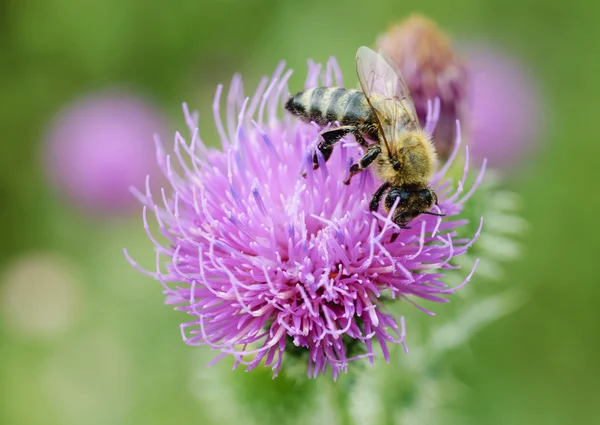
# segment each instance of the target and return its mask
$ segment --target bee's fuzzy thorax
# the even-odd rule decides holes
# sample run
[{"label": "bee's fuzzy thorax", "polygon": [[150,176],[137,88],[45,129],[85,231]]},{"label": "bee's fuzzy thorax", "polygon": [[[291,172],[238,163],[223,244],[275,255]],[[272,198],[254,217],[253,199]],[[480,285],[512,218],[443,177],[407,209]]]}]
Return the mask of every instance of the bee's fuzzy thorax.
[{"label": "bee's fuzzy thorax", "polygon": [[[399,186],[407,184],[413,184],[422,187],[427,187],[434,173],[437,161],[437,155],[433,144],[427,134],[422,131],[414,131],[410,132],[403,132],[396,136],[394,140],[389,144],[391,153],[389,155],[385,151],[379,158],[376,166],[374,169],[376,176],[383,181],[391,183],[394,186]],[[399,170],[395,170],[392,164],[390,156],[398,159],[402,168]]]}]

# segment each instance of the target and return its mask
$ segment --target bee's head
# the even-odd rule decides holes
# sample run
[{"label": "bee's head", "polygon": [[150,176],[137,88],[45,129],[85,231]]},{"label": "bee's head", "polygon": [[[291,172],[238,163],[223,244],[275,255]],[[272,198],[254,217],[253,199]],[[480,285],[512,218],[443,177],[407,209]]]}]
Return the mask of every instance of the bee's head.
[{"label": "bee's head", "polygon": [[438,201],[437,196],[434,191],[429,188],[418,188],[407,186],[393,187],[388,193],[385,202],[386,209],[391,209],[399,197],[399,201],[395,211],[393,213],[393,221],[402,228],[410,228],[406,226],[410,221],[421,214],[425,214],[439,216],[444,216],[444,214],[433,213],[429,211]]}]

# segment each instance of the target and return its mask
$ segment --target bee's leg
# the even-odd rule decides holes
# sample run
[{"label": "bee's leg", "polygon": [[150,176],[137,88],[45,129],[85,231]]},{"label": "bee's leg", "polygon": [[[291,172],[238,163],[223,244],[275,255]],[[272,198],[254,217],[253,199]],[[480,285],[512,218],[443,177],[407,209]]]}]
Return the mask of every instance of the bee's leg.
[{"label": "bee's leg", "polygon": [[[341,126],[343,127],[338,127],[324,131],[320,134],[323,139],[323,141],[319,143],[318,148],[324,157],[324,160],[327,161],[330,157],[333,151],[333,146],[342,138],[349,133],[357,133],[356,127],[352,126]],[[316,152],[313,158],[313,167],[315,170],[319,168],[318,159]]]},{"label": "bee's leg", "polygon": [[[401,233],[395,233],[391,236],[390,241],[390,243],[392,243],[397,239],[400,234]],[[405,225],[399,225],[400,229],[404,229],[408,230],[413,228]]]},{"label": "bee's leg", "polygon": [[[402,224],[402,222],[401,218],[404,214],[405,213],[400,213],[395,216],[393,220],[400,228],[401,229],[403,229],[408,230],[413,228],[405,224]],[[398,238],[399,234],[400,233],[395,233],[391,236],[390,243],[392,243]]]},{"label": "bee's leg", "polygon": [[381,200],[386,190],[391,187],[391,183],[384,183],[383,185],[379,187],[373,196],[370,203],[370,211],[373,211],[372,212],[377,210]]},{"label": "bee's leg", "polygon": [[353,135],[355,136],[355,140],[362,146],[366,148],[369,148],[369,144],[367,142],[357,129],[355,128],[354,132],[353,130]]},{"label": "bee's leg", "polygon": [[362,157],[358,163],[351,166],[349,171],[350,173],[348,179],[343,183],[349,186],[351,179],[354,175],[359,173],[371,164],[377,157],[381,153],[381,149],[377,144],[376,146],[367,151],[367,153]]},{"label": "bee's leg", "polygon": [[[379,187],[373,196],[370,202],[370,211],[372,212],[377,211],[378,208],[381,200],[386,190],[391,187],[391,183],[384,183],[383,185]],[[378,222],[378,228],[380,232],[382,231],[382,227]]]}]

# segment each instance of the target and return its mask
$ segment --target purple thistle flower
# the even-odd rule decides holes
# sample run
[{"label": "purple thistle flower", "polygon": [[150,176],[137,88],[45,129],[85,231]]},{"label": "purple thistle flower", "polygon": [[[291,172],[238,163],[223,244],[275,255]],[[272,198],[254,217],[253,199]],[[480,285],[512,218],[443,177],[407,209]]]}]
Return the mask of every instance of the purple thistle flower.
[{"label": "purple thistle flower", "polygon": [[[156,249],[156,272],[145,271],[124,252],[134,267],[162,283],[168,302],[193,317],[181,326],[182,337],[188,345],[207,345],[222,352],[218,359],[231,355],[250,370],[261,363],[272,366],[276,376],[285,356],[302,350],[308,354],[308,375],[314,377],[331,366],[334,379],[354,359],[368,357],[372,363],[377,344],[389,362],[388,343],[404,345],[405,331],[404,320],[395,318],[385,307],[383,300],[402,299],[431,315],[435,314],[417,304],[418,298],[439,303],[469,281],[475,269],[458,287],[449,287],[442,282],[445,270],[457,268],[451,264],[454,257],[465,253],[477,237],[466,239],[457,237],[457,230],[467,222],[456,217],[479,183],[484,170],[467,193],[462,193],[468,173],[468,149],[463,178],[455,187],[445,174],[460,148],[458,142],[450,159],[436,175],[433,184],[439,196],[439,209],[446,217],[421,216],[411,222],[411,230],[401,230],[386,216],[369,212],[369,201],[378,185],[368,170],[348,186],[344,185],[350,163],[361,157],[361,148],[350,137],[339,143],[330,160],[312,171],[312,155],[319,140],[319,127],[303,123],[284,113],[283,106],[288,97],[287,81],[292,72],[279,65],[271,79],[263,78],[253,96],[244,98],[241,77],[235,76],[228,91],[224,123],[220,112],[222,85],[217,89],[213,110],[222,150],[208,148],[198,134],[198,114],[183,108],[190,135],[189,143],[179,132],[174,137],[173,153],[167,154],[158,142],[158,162],[172,186],[172,195],[151,193],[148,178],[145,193],[134,191],[143,204],[143,223]],[[323,74],[320,65],[310,63],[306,87],[343,85],[338,65],[332,58]],[[149,230],[148,215],[153,213],[166,243],[162,244]],[[426,128],[432,131],[437,116],[432,112]],[[161,257],[167,259],[166,270],[161,269]],[[391,236],[399,231],[401,235],[392,243]]]},{"label": "purple thistle flower", "polygon": [[478,42],[474,43],[464,42],[464,50],[468,59],[467,64],[469,71],[469,112],[474,155],[479,158],[487,158],[490,164],[498,168],[507,168],[525,162],[535,150],[540,137],[540,122],[543,115],[542,98],[538,85],[527,66],[509,53],[493,43]]},{"label": "purple thistle flower", "polygon": [[154,131],[164,132],[164,120],[152,105],[133,93],[112,89],[84,96],[71,104],[56,117],[47,135],[44,156],[45,166],[50,181],[73,205],[96,214],[101,213],[110,215],[119,214],[130,211],[135,204],[128,189],[131,185],[142,184],[146,175],[157,170],[154,157],[151,153],[152,135]]}]

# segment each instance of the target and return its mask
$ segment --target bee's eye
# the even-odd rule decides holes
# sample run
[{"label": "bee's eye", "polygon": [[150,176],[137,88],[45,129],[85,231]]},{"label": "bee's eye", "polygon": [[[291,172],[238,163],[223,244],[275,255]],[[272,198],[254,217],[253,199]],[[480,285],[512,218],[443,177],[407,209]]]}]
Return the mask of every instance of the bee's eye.
[{"label": "bee's eye", "polygon": [[431,202],[432,198],[431,191],[428,189],[424,189],[419,192],[420,196],[428,202]]}]

